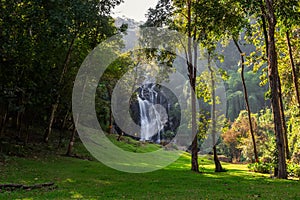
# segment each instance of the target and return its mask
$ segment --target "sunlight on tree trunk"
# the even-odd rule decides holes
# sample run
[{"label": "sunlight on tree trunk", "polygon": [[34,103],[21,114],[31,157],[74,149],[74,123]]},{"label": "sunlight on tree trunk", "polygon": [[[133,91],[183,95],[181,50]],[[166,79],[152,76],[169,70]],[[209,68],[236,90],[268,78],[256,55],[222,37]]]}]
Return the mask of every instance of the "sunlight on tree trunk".
[{"label": "sunlight on tree trunk", "polygon": [[[196,66],[193,66],[192,61],[192,56],[193,58],[192,51],[192,27],[191,22],[192,24],[191,13],[191,8],[192,4],[191,0],[187,0],[187,10],[188,30],[188,54],[187,63],[191,88],[191,95],[192,115],[192,134],[196,133],[197,129],[196,116],[196,98],[195,94],[196,76]],[[197,172],[199,172],[198,158],[198,141],[197,134],[196,134],[191,146],[191,151],[192,156],[191,163],[191,170]]]},{"label": "sunlight on tree trunk", "polygon": [[[280,103],[279,101],[280,109],[280,115],[283,133],[284,143],[286,154],[287,157],[289,157],[289,150],[288,143],[287,130],[285,117],[284,110],[284,105],[282,99],[281,83],[279,74],[277,72],[278,85],[279,89],[279,93]],[[267,57],[269,57],[269,46],[267,25],[266,20],[267,22],[268,18],[266,11],[266,8],[263,2],[263,0],[260,1],[260,6],[262,14],[261,17],[262,23],[262,27],[265,41],[266,53]],[[274,33],[275,35],[275,32]]]},{"label": "sunlight on tree trunk", "polygon": [[255,133],[254,135],[252,120],[251,115],[251,111],[249,102],[248,97],[248,93],[245,81],[244,72],[244,67],[245,69],[244,62],[244,54],[246,53],[243,53],[238,43],[234,38],[233,40],[240,54],[241,58],[241,68],[242,66],[241,75],[242,81],[244,93],[245,102],[246,104],[248,117],[250,130],[251,138],[252,138],[253,148],[255,158],[255,162],[259,162],[257,150],[256,146]]},{"label": "sunlight on tree trunk", "polygon": [[290,157],[289,152],[288,139],[287,135],[288,131],[287,129],[285,116],[284,109],[284,105],[282,97],[282,95],[281,82],[279,74],[278,75],[278,85],[279,89],[280,105],[280,113],[282,124],[283,133],[284,145],[286,154],[286,158],[289,159]]},{"label": "sunlight on tree trunk", "polygon": [[222,172],[223,170],[223,169],[218,157],[216,147],[216,120],[217,122],[216,113],[216,103],[215,84],[215,79],[214,70],[212,69],[211,62],[211,57],[209,52],[208,54],[208,68],[210,72],[211,89],[212,107],[212,117],[211,115],[212,123],[212,137],[213,149],[215,168],[215,172]]},{"label": "sunlight on tree trunk", "polygon": [[283,127],[280,112],[280,104],[278,72],[277,54],[276,52],[275,39],[276,17],[274,11],[273,4],[273,0],[266,0],[267,15],[268,25],[268,63],[269,83],[270,85],[272,98],[271,99],[272,108],[273,110],[274,124],[276,139],[276,144],[278,152],[278,173],[276,177],[286,179],[287,177],[286,162],[285,157],[284,138]]}]

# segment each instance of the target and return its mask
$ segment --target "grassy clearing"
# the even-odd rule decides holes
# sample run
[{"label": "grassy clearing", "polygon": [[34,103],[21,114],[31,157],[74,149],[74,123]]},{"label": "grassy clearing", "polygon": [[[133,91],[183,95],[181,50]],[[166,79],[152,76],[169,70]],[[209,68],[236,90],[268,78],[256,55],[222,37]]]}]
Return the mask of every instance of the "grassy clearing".
[{"label": "grassy clearing", "polygon": [[[229,171],[221,173],[214,173],[214,166],[212,161],[207,156],[199,158],[200,166],[203,173],[197,174],[190,171],[190,156],[186,153],[176,161],[176,162],[161,170],[149,173],[139,174],[131,174],[118,171],[111,169],[96,161],[90,161],[71,158],[54,155],[26,158],[10,157],[5,165],[0,165],[0,183],[20,183],[29,185],[34,184],[53,181],[57,186],[55,190],[41,189],[26,191],[20,190],[0,193],[0,199],[300,199],[300,186],[298,181],[270,179],[265,175],[249,172],[246,165],[228,164],[223,162],[223,166]],[[79,146],[76,151],[83,147]],[[139,148],[145,148],[141,146]]]},{"label": "grassy clearing", "polygon": [[161,148],[160,145],[155,144],[151,144],[138,141],[135,140],[129,137],[125,137],[125,136],[120,138],[120,141],[117,141],[118,136],[116,135],[111,134],[106,136],[111,140],[111,142],[126,151],[127,151],[139,153],[143,153],[155,151]]}]

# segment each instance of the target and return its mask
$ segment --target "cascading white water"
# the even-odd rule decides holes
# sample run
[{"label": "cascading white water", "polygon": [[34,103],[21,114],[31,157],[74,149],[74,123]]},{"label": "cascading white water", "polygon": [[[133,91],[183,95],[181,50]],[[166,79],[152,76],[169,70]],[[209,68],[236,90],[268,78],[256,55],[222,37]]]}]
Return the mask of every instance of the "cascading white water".
[{"label": "cascading white water", "polygon": [[145,84],[141,89],[140,94],[138,94],[138,100],[140,112],[141,132],[141,138],[140,136],[141,141],[148,141],[152,140],[151,138],[156,134],[158,134],[157,139],[155,142],[160,143],[160,134],[168,120],[166,109],[161,105],[160,104],[160,98],[158,94],[155,90],[155,84]]}]

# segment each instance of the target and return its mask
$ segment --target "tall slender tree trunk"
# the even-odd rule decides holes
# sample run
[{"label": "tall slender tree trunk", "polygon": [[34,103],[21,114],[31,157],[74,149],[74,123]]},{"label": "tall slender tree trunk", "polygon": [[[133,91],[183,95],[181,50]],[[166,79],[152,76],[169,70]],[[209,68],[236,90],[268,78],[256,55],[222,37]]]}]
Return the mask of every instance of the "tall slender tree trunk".
[{"label": "tall slender tree trunk", "polygon": [[62,123],[61,128],[63,131],[66,127],[66,124],[69,117],[70,112],[69,111],[69,107],[65,115],[64,119]]},{"label": "tall slender tree trunk", "polygon": [[[284,144],[286,151],[286,155],[289,159],[289,149],[288,144],[287,129],[285,117],[284,111],[284,107],[282,97],[281,82],[279,74],[277,72],[279,88],[280,107],[280,112],[282,123],[283,134],[284,140]],[[261,19],[262,17],[262,26],[265,42],[266,48],[266,52],[267,58],[269,53],[269,48],[268,33],[266,19],[267,21],[266,4],[265,6],[263,0],[260,1],[260,6],[262,14]]]},{"label": "tall slender tree trunk", "polygon": [[212,135],[213,149],[215,168],[215,172],[220,172],[224,171],[218,157],[216,147],[217,142],[216,139],[216,120],[217,122],[216,115],[216,103],[215,84],[215,78],[214,71],[212,68],[211,64],[211,60],[210,53],[208,53],[208,68],[210,72],[211,84],[211,89],[212,107],[212,114],[211,118],[212,120]]},{"label": "tall slender tree trunk", "polygon": [[[44,136],[44,141],[46,144],[49,140],[49,137],[52,131],[52,127],[55,117],[55,113],[56,113],[59,102],[57,100],[56,103],[52,105],[51,113],[49,122],[46,132]],[[60,97],[56,98],[59,99],[59,98]]]},{"label": "tall slender tree trunk", "polygon": [[233,40],[240,54],[241,58],[241,66],[242,70],[241,71],[241,75],[243,87],[245,101],[247,110],[248,118],[250,129],[251,139],[252,137],[253,148],[255,160],[255,162],[258,162],[258,155],[256,145],[255,135],[254,133],[251,115],[251,111],[249,102],[248,97],[248,93],[245,81],[244,72],[244,67],[245,69],[244,62],[244,51],[243,53],[238,43],[234,38]]},{"label": "tall slender tree trunk", "polygon": [[[111,106],[109,108],[109,129],[108,133],[111,134],[113,133],[113,116]],[[111,101],[112,96],[112,92],[108,85],[108,83],[106,86],[108,93],[110,101]]]},{"label": "tall slender tree trunk", "polygon": [[296,98],[299,108],[300,106],[300,97],[299,90],[298,79],[296,71],[295,63],[294,62],[292,49],[290,39],[289,33],[287,30],[286,35],[286,37],[288,48],[290,61],[292,70],[293,82],[295,89]]},{"label": "tall slender tree trunk", "polygon": [[61,130],[59,134],[59,139],[57,147],[60,148],[62,144],[64,130],[66,129],[67,120],[68,120],[70,112],[69,111],[69,107],[65,115],[61,126]]},{"label": "tall slender tree trunk", "polygon": [[274,126],[276,138],[276,145],[278,152],[278,172],[277,177],[285,179],[287,178],[286,161],[284,143],[284,139],[283,126],[281,118],[280,109],[280,103],[278,73],[278,68],[276,48],[275,42],[275,38],[276,18],[273,6],[273,0],[266,0],[267,15],[266,15],[268,22],[269,27],[268,28],[268,64],[269,82],[271,90],[271,94],[272,96],[271,101],[273,112],[274,122]]},{"label": "tall slender tree trunk", "polygon": [[0,133],[0,137],[4,134],[5,130],[5,128],[7,121],[8,110],[9,104],[8,104],[4,106],[4,112],[3,116],[1,120]]},{"label": "tall slender tree trunk", "polygon": [[[74,119],[73,117],[74,123],[74,128],[71,134],[68,147],[66,154],[67,156],[71,156],[72,154],[73,147],[75,142],[75,136],[77,131],[77,127],[79,122],[80,117],[80,113],[77,113],[75,117]],[[84,103],[83,100],[84,95],[86,90],[87,81],[87,77],[85,77],[84,83],[82,88],[81,99],[80,104]]]},{"label": "tall slender tree trunk", "polygon": [[289,150],[288,141],[287,132],[288,134],[286,123],[285,117],[284,106],[282,96],[281,82],[279,74],[278,75],[278,83],[279,89],[280,105],[280,114],[282,123],[283,135],[284,140],[284,144],[286,155],[286,156],[289,160],[290,155]]},{"label": "tall slender tree trunk", "polygon": [[267,58],[268,56],[268,35],[267,26],[266,17],[267,19],[266,13],[266,9],[263,1],[265,0],[260,0],[261,17],[262,23],[262,27],[264,36],[266,51]]},{"label": "tall slender tree trunk", "polygon": [[56,97],[55,102],[52,106],[50,118],[48,126],[44,135],[44,142],[46,143],[49,141],[49,137],[52,131],[52,126],[55,118],[55,114],[57,110],[60,100],[60,92],[61,86],[63,82],[63,79],[67,71],[67,68],[70,62],[71,56],[72,51],[75,39],[75,36],[71,41],[66,57],[64,63],[63,67],[63,71],[62,72],[59,80],[58,85],[57,91],[58,93]]},{"label": "tall slender tree trunk", "polygon": [[[295,88],[296,100],[299,107],[300,107],[300,102],[299,91],[298,82],[295,65],[294,62],[292,50],[289,33],[287,30],[286,34],[286,38],[288,47],[290,61],[292,70],[293,82]],[[284,127],[284,133],[285,131],[284,138],[285,142],[286,154],[287,159],[290,159],[290,153],[289,149],[287,133],[287,129],[285,121],[284,115],[283,113],[282,117],[284,121],[283,121],[285,126]],[[284,113],[284,109],[282,99],[281,100],[281,112]],[[279,88],[281,89],[281,87]],[[280,91],[281,94],[281,90]],[[280,84],[281,86],[281,83]]]},{"label": "tall slender tree trunk", "polygon": [[[188,55],[187,61],[188,73],[191,86],[191,96],[192,116],[192,134],[196,133],[197,129],[196,116],[196,98],[195,94],[196,76],[196,66],[193,66],[192,61],[192,56],[193,58],[192,51],[192,27],[191,22],[192,24],[191,8],[192,4],[191,0],[187,0],[187,6],[188,26]],[[196,134],[193,140],[191,147],[191,157],[192,155],[191,164],[191,170],[197,172],[199,172],[198,158],[198,141],[197,134]]]},{"label": "tall slender tree trunk", "polygon": [[72,155],[73,145],[74,147],[75,138],[76,130],[77,132],[76,126],[78,123],[79,118],[79,114],[77,114],[76,118],[74,123],[76,124],[74,127],[73,131],[72,131],[68,147],[66,154],[67,156],[71,156]]}]

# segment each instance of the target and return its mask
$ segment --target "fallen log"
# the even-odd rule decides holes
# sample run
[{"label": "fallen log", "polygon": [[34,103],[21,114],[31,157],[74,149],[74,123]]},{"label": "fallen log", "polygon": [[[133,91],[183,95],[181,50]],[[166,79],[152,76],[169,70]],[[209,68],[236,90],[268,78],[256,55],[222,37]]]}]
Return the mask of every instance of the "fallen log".
[{"label": "fallen log", "polygon": [[3,190],[10,190],[21,189],[28,190],[37,189],[41,188],[54,186],[54,183],[52,182],[48,183],[46,183],[31,185],[15,184],[12,183],[8,184],[0,184],[0,191]]}]

